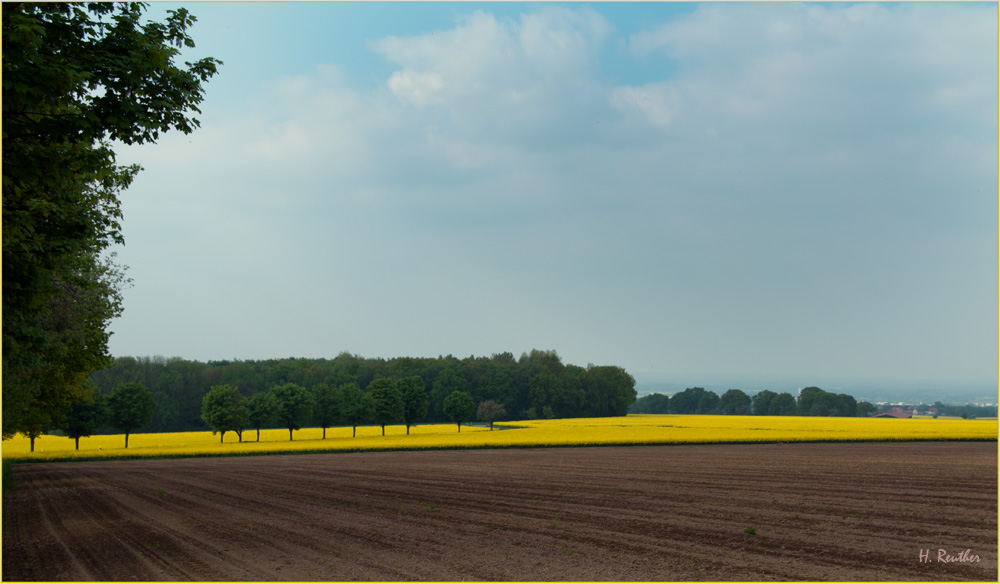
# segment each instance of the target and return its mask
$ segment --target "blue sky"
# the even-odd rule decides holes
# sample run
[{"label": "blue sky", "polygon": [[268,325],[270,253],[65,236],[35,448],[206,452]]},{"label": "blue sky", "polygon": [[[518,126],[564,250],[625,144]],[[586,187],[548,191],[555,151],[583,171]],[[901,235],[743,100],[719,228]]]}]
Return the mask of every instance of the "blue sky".
[{"label": "blue sky", "polygon": [[[155,145],[120,149],[119,159],[146,168],[123,198],[125,247],[117,251],[134,281],[110,344],[113,355],[177,355],[195,360],[334,356],[343,350],[369,357],[475,355],[555,348],[567,363],[619,364],[634,374],[753,376],[875,378],[995,383],[997,370],[997,14],[996,4],[464,4],[194,3],[193,58],[212,55],[226,63],[207,87],[199,131],[166,136]],[[155,3],[151,15],[172,6]]]}]

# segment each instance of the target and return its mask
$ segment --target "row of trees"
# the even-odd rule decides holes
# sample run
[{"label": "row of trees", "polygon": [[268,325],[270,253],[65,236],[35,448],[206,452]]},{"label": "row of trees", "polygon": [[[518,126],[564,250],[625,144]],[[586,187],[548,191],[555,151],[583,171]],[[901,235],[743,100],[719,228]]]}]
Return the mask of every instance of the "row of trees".
[{"label": "row of trees", "polygon": [[[273,424],[289,430],[289,440],[293,440],[293,432],[310,423],[321,428],[325,440],[327,428],[344,423],[352,427],[352,436],[356,436],[357,426],[369,421],[381,426],[383,437],[386,425],[405,424],[407,436],[412,426],[426,417],[428,410],[428,399],[421,380],[417,375],[397,380],[383,378],[373,381],[365,392],[355,383],[348,383],[336,388],[320,383],[310,390],[293,383],[284,384],[246,398],[237,388],[229,385],[213,386],[203,400],[202,417],[214,433],[218,432],[222,442],[227,431],[236,433],[241,443],[244,429],[256,429],[258,442],[261,428]],[[461,429],[461,425],[469,421],[476,409],[472,396],[466,392],[455,391],[444,399],[444,413]],[[478,418],[491,424],[506,415],[505,408],[489,399],[479,404]]]},{"label": "row of trees", "polygon": [[720,395],[700,387],[688,388],[669,397],[658,393],[651,394],[638,399],[629,410],[630,413],[647,413],[749,415],[764,415],[779,416],[790,415],[813,416],[840,416],[849,417],[870,415],[876,411],[875,405],[867,402],[858,402],[850,395],[827,392],[817,387],[809,387],[802,389],[797,398],[788,393],[779,393],[769,390],[764,390],[750,396],[740,389],[731,389]]},{"label": "row of trees", "polygon": [[374,359],[343,353],[332,359],[283,359],[252,361],[220,361],[202,362],[160,357],[117,357],[112,366],[91,374],[90,379],[100,393],[106,393],[123,383],[140,383],[149,388],[157,407],[144,432],[195,431],[205,429],[202,414],[203,400],[213,386],[231,385],[249,400],[276,387],[292,384],[306,388],[315,399],[317,386],[342,395],[344,386],[356,386],[361,393],[369,392],[383,379],[398,382],[410,377],[414,388],[418,381],[427,401],[426,423],[439,423],[452,421],[445,408],[445,399],[456,391],[470,396],[474,404],[492,401],[505,410],[504,419],[624,416],[636,398],[634,379],[620,367],[563,364],[555,351],[533,350],[516,358],[508,352],[485,357],[455,357]]}]

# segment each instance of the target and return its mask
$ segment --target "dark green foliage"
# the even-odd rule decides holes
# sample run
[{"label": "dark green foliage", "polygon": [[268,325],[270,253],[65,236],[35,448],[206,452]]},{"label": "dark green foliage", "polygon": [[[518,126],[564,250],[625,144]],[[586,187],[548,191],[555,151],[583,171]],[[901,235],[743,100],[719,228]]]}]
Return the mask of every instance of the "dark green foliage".
[{"label": "dark green foliage", "polygon": [[424,386],[423,380],[418,376],[411,376],[398,380],[397,384],[402,394],[403,404],[404,408],[403,413],[403,421],[406,426],[408,435],[411,426],[422,419],[427,415],[429,399]]},{"label": "dark green foliage", "polygon": [[477,419],[489,423],[492,432],[494,422],[503,419],[507,414],[506,410],[502,404],[499,404],[493,400],[488,400],[480,403],[477,409]]},{"label": "dark green foliage", "polygon": [[670,397],[657,393],[653,393],[638,399],[629,409],[629,413],[640,414],[665,414],[669,412]]},{"label": "dark green foliage", "polygon": [[259,392],[251,396],[247,399],[248,421],[249,426],[256,429],[257,433],[257,440],[259,443],[260,431],[261,427],[269,424],[274,421],[278,406],[273,393],[269,392]]},{"label": "dark green foliage", "polygon": [[737,389],[729,389],[719,398],[717,407],[720,414],[729,415],[749,415],[751,412],[751,399],[744,391]]},{"label": "dark green foliage", "polygon": [[720,398],[714,391],[705,391],[700,395],[696,412],[698,414],[714,414],[719,413]]},{"label": "dark green foliage", "polygon": [[89,437],[107,423],[109,416],[107,396],[100,394],[94,394],[90,401],[81,401],[73,404],[65,417],[62,427],[68,437],[75,440],[75,448],[79,451],[79,441],[81,437]]},{"label": "dark green foliage", "polygon": [[57,416],[88,395],[81,385],[89,372],[109,366],[107,324],[121,313],[121,288],[127,283],[121,268],[100,256],[111,244],[122,243],[118,194],[130,185],[140,167],[117,165],[111,139],[135,145],[155,141],[159,133],[174,129],[190,133],[199,123],[190,117],[204,97],[201,84],[215,74],[218,62],[209,58],[181,68],[172,63],[180,48],[194,46],[186,31],[195,20],[183,9],[170,11],[166,23],[142,22],[145,5],[137,3],[10,3],[2,6],[3,72],[2,297],[3,341],[3,439],[20,431],[33,436],[44,427],[61,423]]},{"label": "dark green foliage", "polygon": [[[204,428],[201,412],[202,399],[214,384],[236,385],[244,394],[252,397],[266,392],[268,388],[289,383],[312,388],[322,383],[335,388],[342,399],[344,384],[356,385],[360,396],[375,377],[393,379],[402,384],[406,378],[419,378],[427,401],[427,410],[421,415],[418,407],[408,414],[404,403],[403,421],[437,423],[451,421],[443,410],[443,400],[457,387],[471,395],[476,403],[491,399],[504,406],[510,419],[525,418],[533,402],[528,383],[543,371],[559,379],[534,410],[542,416],[548,405],[556,417],[593,417],[623,415],[635,400],[634,379],[619,367],[562,365],[554,352],[533,351],[517,360],[509,353],[460,359],[451,356],[432,358],[366,359],[344,352],[333,359],[285,359],[201,362],[159,357],[117,357],[110,368],[92,373],[89,378],[103,393],[123,382],[140,382],[150,388],[158,407],[144,432],[197,431]],[[362,408],[355,422],[348,422],[346,416],[338,418],[355,426],[369,421],[371,415]],[[262,419],[260,427],[269,427],[274,421]],[[251,419],[248,428],[259,428]]]},{"label": "dark green foliage", "polygon": [[808,387],[801,390],[798,398],[797,409],[798,415],[815,416],[845,416],[852,417],[857,415],[857,404],[854,398],[845,394],[834,394],[823,390],[817,387]]},{"label": "dark green foliage", "polygon": [[13,492],[19,486],[19,478],[14,474],[12,466],[13,464],[10,459],[2,459],[2,496],[5,496]]},{"label": "dark green foliage", "polygon": [[273,388],[271,392],[274,397],[276,407],[274,416],[275,422],[289,430],[289,439],[293,441],[293,430],[299,430],[304,423],[310,418],[313,405],[311,396],[306,389],[294,383],[288,383]]},{"label": "dark green foliage", "polygon": [[363,393],[359,386],[356,382],[342,384],[338,390],[340,396],[343,418],[345,422],[352,426],[352,437],[356,436],[356,427],[371,418],[373,414],[373,404],[370,395]]},{"label": "dark green foliage", "polygon": [[385,434],[385,426],[403,421],[404,411],[404,404],[402,394],[394,381],[386,378],[382,378],[373,380],[366,391],[370,397],[372,406],[372,418],[375,423],[381,426],[383,437]]},{"label": "dark green foliage", "polygon": [[466,422],[471,419],[476,408],[475,403],[470,395],[465,392],[455,391],[444,399],[443,408],[445,412],[458,426],[458,430],[460,433],[462,423]]},{"label": "dark green foliage", "polygon": [[111,393],[107,402],[109,415],[108,422],[112,427],[122,431],[125,435],[125,448],[128,448],[128,438],[130,433],[148,424],[152,417],[156,405],[149,390],[141,383],[130,382],[118,385]]},{"label": "dark green foliage", "polygon": [[224,435],[228,430],[237,433],[239,442],[242,442],[242,433],[250,419],[250,411],[246,404],[246,400],[237,388],[229,385],[212,386],[210,391],[204,396],[202,404],[202,418],[212,429],[213,433],[220,432],[220,442],[224,442]]},{"label": "dark green foliage", "polygon": [[341,407],[338,392],[325,383],[316,384],[312,389],[313,405],[312,418],[313,422],[318,425],[323,429],[323,439],[325,439],[326,429],[338,421],[341,415]]}]

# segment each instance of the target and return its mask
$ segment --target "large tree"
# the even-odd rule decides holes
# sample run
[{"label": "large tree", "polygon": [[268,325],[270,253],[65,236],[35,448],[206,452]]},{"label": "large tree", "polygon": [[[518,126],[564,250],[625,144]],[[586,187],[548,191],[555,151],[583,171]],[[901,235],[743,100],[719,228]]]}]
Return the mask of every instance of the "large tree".
[{"label": "large tree", "polygon": [[323,439],[325,439],[327,428],[334,424],[341,416],[341,410],[338,392],[325,383],[316,384],[312,389],[312,394],[314,407],[312,413],[313,422],[319,425],[323,430]]},{"label": "large tree", "polygon": [[397,385],[400,389],[402,396],[404,408],[403,413],[403,420],[406,426],[407,435],[409,435],[411,426],[425,417],[427,413],[429,401],[422,378],[418,376],[410,376],[397,381]]},{"label": "large tree", "polygon": [[128,448],[128,440],[130,433],[144,426],[150,422],[156,405],[149,390],[141,383],[130,382],[121,384],[114,389],[108,399],[109,425],[122,431],[125,436],[125,448]]},{"label": "large tree", "polygon": [[144,3],[29,3],[2,3],[2,106],[3,110],[2,219],[3,438],[58,422],[54,415],[87,396],[82,384],[87,374],[110,364],[107,324],[121,312],[119,277],[108,272],[101,254],[112,244],[122,243],[118,194],[130,184],[140,167],[118,165],[111,143],[138,144],[155,141],[160,133],[173,129],[188,133],[199,125],[194,116],[203,97],[202,85],[216,73],[220,62],[209,57],[180,67],[173,63],[181,48],[195,46],[186,31],[196,20],[183,8],[169,11],[165,22],[143,22]]},{"label": "large tree", "polygon": [[719,413],[727,415],[750,415],[751,411],[752,400],[746,393],[739,389],[729,389],[719,398],[718,407]]},{"label": "large tree", "polygon": [[460,432],[462,423],[466,422],[471,419],[475,411],[476,407],[471,395],[466,392],[455,391],[445,398],[443,405],[444,413],[450,417],[458,426],[458,432]]},{"label": "large tree", "polygon": [[305,388],[293,383],[288,383],[271,389],[276,405],[275,420],[283,426],[288,428],[290,441],[293,440],[293,430],[298,430],[304,422],[310,418],[313,405],[311,396]]},{"label": "large tree", "polygon": [[355,382],[350,382],[341,385],[338,390],[340,397],[343,418],[347,424],[352,425],[352,437],[356,437],[356,427],[371,418],[373,407],[372,401],[370,395],[362,392],[359,385]]},{"label": "large tree", "polygon": [[238,436],[238,441],[242,443],[242,433],[249,420],[250,414],[244,397],[237,388],[230,385],[218,385],[212,387],[204,397],[202,403],[202,419],[216,432],[220,433],[220,443],[224,441],[224,434],[228,431],[234,431]]},{"label": "large tree", "polygon": [[402,421],[404,416],[404,404],[402,395],[395,381],[387,378],[380,378],[372,381],[366,391],[371,396],[372,408],[372,417],[376,424],[381,425],[382,435],[385,436],[385,426]]},{"label": "large tree", "polygon": [[107,396],[95,392],[90,401],[83,401],[74,403],[66,415],[63,424],[63,428],[67,436],[75,440],[75,449],[79,451],[79,441],[81,437],[89,437],[106,423],[108,418]]},{"label": "large tree", "polygon": [[247,399],[248,417],[248,424],[257,430],[257,442],[260,442],[260,430],[262,426],[272,423],[274,421],[277,409],[277,403],[272,392],[265,391],[254,394]]}]

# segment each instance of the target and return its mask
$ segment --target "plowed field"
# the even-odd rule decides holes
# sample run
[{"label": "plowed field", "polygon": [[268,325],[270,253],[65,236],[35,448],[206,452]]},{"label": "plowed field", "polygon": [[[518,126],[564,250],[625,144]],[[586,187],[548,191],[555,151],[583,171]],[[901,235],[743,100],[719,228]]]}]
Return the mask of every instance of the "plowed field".
[{"label": "plowed field", "polygon": [[997,580],[997,442],[776,444],[393,452],[228,458],[23,464],[14,466],[22,485],[3,501],[3,580],[244,580],[291,581],[399,580],[476,581],[881,580]]}]

